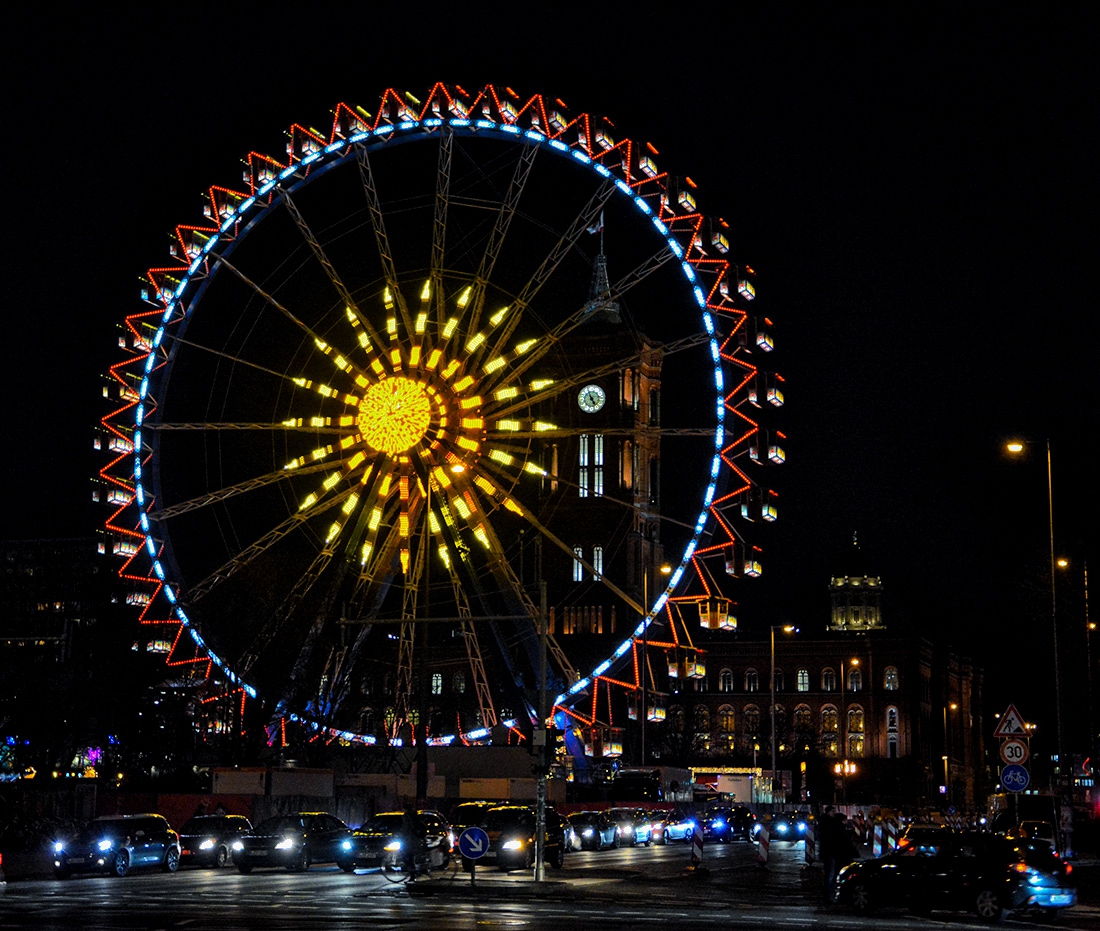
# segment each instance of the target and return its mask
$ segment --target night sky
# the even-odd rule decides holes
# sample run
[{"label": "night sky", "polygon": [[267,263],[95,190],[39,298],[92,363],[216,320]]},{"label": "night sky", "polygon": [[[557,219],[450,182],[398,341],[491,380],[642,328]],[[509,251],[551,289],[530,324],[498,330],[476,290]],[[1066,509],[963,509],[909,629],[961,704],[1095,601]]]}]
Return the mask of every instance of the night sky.
[{"label": "night sky", "polygon": [[[947,636],[986,666],[992,706],[1013,699],[1029,717],[1050,689],[1047,500],[1044,440],[1052,441],[1055,548],[1072,563],[1059,580],[1062,637],[1076,654],[1083,652],[1082,569],[1087,558],[1100,574],[1096,537],[1097,332],[1094,276],[1097,216],[1096,14],[1046,10],[1040,18],[988,4],[979,15],[934,18],[927,7],[900,5],[869,17],[839,5],[807,15],[802,5],[778,4],[766,15],[719,4],[670,5],[660,17],[588,16],[589,5],[550,5],[536,22],[491,5],[463,8],[408,3],[403,18],[352,13],[314,18],[308,6],[248,5],[249,14],[221,10],[148,21],[116,21],[86,12],[10,25],[3,108],[5,174],[3,392],[9,430],[1,538],[89,535],[105,515],[90,502],[93,427],[102,413],[101,376],[117,356],[118,323],[138,305],[139,275],[166,263],[171,228],[201,220],[201,193],[209,184],[240,185],[240,159],[251,149],[279,154],[290,123],[325,126],[337,101],[372,107],[387,85],[421,93],[438,80],[474,88],[492,82],[563,99],[572,109],[609,115],[622,134],[655,143],[662,168],[693,177],[702,209],[731,221],[733,253],[757,269],[758,309],[775,321],[775,365],[786,378],[787,464],[775,473],[782,513],[741,623],[747,632],[788,620],[820,632],[828,611],[827,581],[857,531],[863,556],[888,587],[887,620]],[[1029,459],[1011,462],[1000,449],[1011,434],[1038,441]]]}]

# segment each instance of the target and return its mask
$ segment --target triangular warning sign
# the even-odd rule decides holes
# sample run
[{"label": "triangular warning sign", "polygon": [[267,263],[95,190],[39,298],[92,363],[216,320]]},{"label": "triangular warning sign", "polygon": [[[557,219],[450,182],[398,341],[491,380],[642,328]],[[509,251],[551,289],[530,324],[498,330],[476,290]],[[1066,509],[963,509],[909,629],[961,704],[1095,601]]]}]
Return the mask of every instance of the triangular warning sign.
[{"label": "triangular warning sign", "polygon": [[994,737],[1001,738],[1028,737],[1029,735],[1021,715],[1012,704],[1008,708],[1000,718],[998,725],[994,733]]}]

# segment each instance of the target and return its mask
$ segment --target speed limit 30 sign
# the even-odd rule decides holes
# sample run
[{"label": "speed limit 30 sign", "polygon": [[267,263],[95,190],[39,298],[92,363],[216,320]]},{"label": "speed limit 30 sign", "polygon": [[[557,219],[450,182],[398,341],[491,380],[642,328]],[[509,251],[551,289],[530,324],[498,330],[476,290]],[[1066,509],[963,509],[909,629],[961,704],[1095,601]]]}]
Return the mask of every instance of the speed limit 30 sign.
[{"label": "speed limit 30 sign", "polygon": [[1015,739],[1009,739],[1002,742],[1000,749],[1000,754],[1002,761],[1006,764],[1024,764],[1029,757],[1029,750],[1027,745],[1024,741]]}]

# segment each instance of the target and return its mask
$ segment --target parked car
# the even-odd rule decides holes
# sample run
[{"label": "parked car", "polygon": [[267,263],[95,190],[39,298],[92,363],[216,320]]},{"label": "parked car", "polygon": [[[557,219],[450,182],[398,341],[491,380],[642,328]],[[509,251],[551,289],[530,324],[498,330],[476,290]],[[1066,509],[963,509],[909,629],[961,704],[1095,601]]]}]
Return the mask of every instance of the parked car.
[{"label": "parked car", "polygon": [[[530,806],[514,805],[500,805],[486,812],[482,825],[489,837],[489,850],[477,863],[494,864],[503,870],[514,869],[528,869],[533,865],[535,856],[536,814]],[[564,865],[565,844],[564,823],[562,818],[551,809],[546,809],[545,847],[544,856],[546,864],[561,869]]]},{"label": "parked car", "polygon": [[274,816],[263,821],[253,831],[239,836],[232,844],[233,862],[242,874],[248,874],[256,867],[283,867],[290,871],[307,871],[313,862],[336,862],[343,842],[352,835],[348,826],[331,814],[320,812],[298,812],[291,814]]},{"label": "parked car", "polygon": [[[396,864],[404,855],[402,833],[405,815],[400,810],[377,814],[341,842],[335,860],[342,870],[351,872],[358,867],[380,866],[385,862]],[[428,857],[433,869],[445,867],[452,856],[455,839],[452,828],[437,810],[424,809],[418,810],[417,815],[423,828]]]},{"label": "parked car", "polygon": [[752,834],[756,819],[754,815],[744,806],[736,806],[713,809],[703,821],[704,835],[707,840],[714,842],[725,843],[738,838],[749,838]]},{"label": "parked car", "polygon": [[188,820],[180,831],[181,856],[183,864],[190,863],[218,868],[223,867],[230,860],[232,844],[237,837],[252,830],[250,820],[242,815],[197,815]]},{"label": "parked car", "polygon": [[502,804],[498,801],[478,800],[458,803],[452,808],[449,822],[456,838],[468,827],[480,826],[487,811]]},{"label": "parked car", "polygon": [[94,871],[110,873],[117,876],[126,876],[133,868],[157,866],[170,873],[178,870],[181,849],[179,836],[164,817],[157,813],[102,817],[93,822],[72,841],[54,843],[54,874],[59,878],[66,878],[75,872]]},{"label": "parked car", "polygon": [[603,812],[591,811],[582,811],[569,815],[569,820],[577,837],[580,849],[587,850],[598,850],[620,846],[618,826]]},{"label": "parked car", "polygon": [[857,861],[842,868],[837,879],[838,901],[864,913],[885,905],[905,906],[919,915],[935,910],[971,910],[983,921],[997,921],[1005,909],[1016,911],[1035,909],[1052,912],[1076,904],[1076,892],[1071,878],[1072,866],[1059,858],[1044,844],[981,832],[941,830],[910,838],[910,842],[880,859]]}]

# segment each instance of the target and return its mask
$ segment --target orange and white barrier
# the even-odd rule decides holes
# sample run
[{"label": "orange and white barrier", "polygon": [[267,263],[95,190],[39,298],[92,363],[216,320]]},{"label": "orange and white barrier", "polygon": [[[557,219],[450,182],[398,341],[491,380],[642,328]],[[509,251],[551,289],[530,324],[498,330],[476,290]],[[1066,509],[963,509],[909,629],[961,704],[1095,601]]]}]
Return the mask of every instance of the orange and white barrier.
[{"label": "orange and white barrier", "polygon": [[873,832],[873,838],[872,853],[874,857],[879,858],[897,847],[898,829],[896,822],[888,820],[886,821],[876,821]]},{"label": "orange and white barrier", "polygon": [[804,837],[804,856],[806,864],[811,865],[815,862],[816,846],[816,833],[814,821],[807,819]]}]

